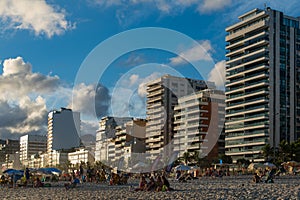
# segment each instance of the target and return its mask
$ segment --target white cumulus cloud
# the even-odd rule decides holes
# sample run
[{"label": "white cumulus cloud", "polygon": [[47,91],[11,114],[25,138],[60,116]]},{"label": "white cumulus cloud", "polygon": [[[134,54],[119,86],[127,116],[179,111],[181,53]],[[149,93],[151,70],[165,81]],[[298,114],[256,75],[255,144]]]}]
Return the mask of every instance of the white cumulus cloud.
[{"label": "white cumulus cloud", "polygon": [[201,41],[192,47],[188,49],[182,51],[178,56],[171,58],[170,59],[170,64],[173,65],[177,65],[184,64],[186,61],[191,62],[203,60],[208,61],[212,61],[211,52],[213,52],[213,49],[209,40],[203,40],[205,41]]},{"label": "white cumulus cloud", "polygon": [[63,34],[67,30],[71,29],[75,26],[66,20],[66,15],[64,10],[57,7],[49,4],[44,0],[0,0],[0,19],[2,23],[2,27],[6,27],[6,29],[21,29],[34,31],[35,35],[45,35],[50,38],[55,35],[59,35]]},{"label": "white cumulus cloud", "polygon": [[209,12],[223,9],[224,8],[231,5],[232,1],[230,0],[203,0],[203,3],[199,4],[199,7],[198,8],[201,13]]},{"label": "white cumulus cloud", "polygon": [[223,89],[223,91],[225,87],[225,83],[226,67],[226,61],[224,60],[215,64],[214,68],[211,70],[208,76],[208,81],[210,81],[215,82],[216,86],[220,89]]},{"label": "white cumulus cloud", "polygon": [[110,97],[109,92],[107,88],[101,85],[87,85],[83,83],[81,83],[73,88],[72,97],[72,101],[69,105],[69,107],[76,111],[80,112],[85,115],[93,117],[101,117],[107,114],[110,103]]}]

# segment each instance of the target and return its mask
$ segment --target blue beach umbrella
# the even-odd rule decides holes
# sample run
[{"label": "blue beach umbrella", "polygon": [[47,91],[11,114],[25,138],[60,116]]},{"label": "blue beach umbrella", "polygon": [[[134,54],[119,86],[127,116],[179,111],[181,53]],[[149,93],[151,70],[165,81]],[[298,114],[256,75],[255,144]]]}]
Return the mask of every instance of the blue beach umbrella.
[{"label": "blue beach umbrella", "polygon": [[18,175],[22,176],[24,173],[24,171],[23,170],[9,169],[5,169],[7,170],[3,171],[4,174],[11,175]]}]

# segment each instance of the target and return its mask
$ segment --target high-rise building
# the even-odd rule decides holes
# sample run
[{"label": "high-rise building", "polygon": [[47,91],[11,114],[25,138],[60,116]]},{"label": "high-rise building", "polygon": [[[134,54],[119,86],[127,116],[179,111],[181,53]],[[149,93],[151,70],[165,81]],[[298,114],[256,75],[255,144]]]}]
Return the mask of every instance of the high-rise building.
[{"label": "high-rise building", "polygon": [[175,77],[170,75],[165,75],[152,81],[147,84],[147,114],[146,137],[146,153],[148,153],[150,159],[154,159],[161,154],[169,153],[173,150],[165,146],[172,141],[174,132],[173,130],[174,124],[174,108],[178,103],[178,98],[195,92],[209,87],[214,87],[214,84],[210,82],[206,82],[203,80],[197,80],[186,78],[179,77]]},{"label": "high-rise building", "polygon": [[226,154],[232,157],[234,161],[243,158],[253,161],[260,161],[264,160],[260,153],[263,146],[270,144],[275,149],[279,144],[282,139],[290,142],[296,140],[300,135],[300,49],[300,32],[299,25],[300,19],[284,15],[282,12],[267,8],[263,10],[257,8],[244,14],[239,17],[239,22],[226,28],[227,33],[226,40],[227,59],[226,66],[226,125],[225,129],[226,135]]},{"label": "high-rise building", "polygon": [[23,165],[27,166],[28,162],[28,160],[31,156],[32,155],[38,154],[40,152],[46,152],[47,146],[47,138],[46,136],[38,135],[25,135],[20,137],[20,161]]},{"label": "high-rise building", "polygon": [[[113,137],[115,137],[116,129],[115,129],[118,125],[122,125],[127,122],[132,120],[132,118],[130,117],[115,117],[107,116],[100,119],[99,124],[99,128],[97,131],[96,135],[95,154],[95,161],[107,161],[108,159],[108,145]],[[109,154],[112,155],[112,153]]]},{"label": "high-rise building", "polygon": [[62,108],[61,109],[60,111],[55,111],[57,110],[51,111],[48,115],[48,123],[47,146],[47,152],[50,156],[51,155],[51,151],[58,150],[67,150],[73,148],[79,147],[80,145],[80,137],[79,139],[80,131],[80,113],[78,112],[74,112],[70,109]]},{"label": "high-rise building", "polygon": [[178,104],[175,108],[174,135],[174,151],[178,151],[180,157],[182,157],[185,152],[199,152],[201,157],[207,156],[211,160],[218,158],[218,154],[224,154],[225,150],[224,146],[225,142],[224,126],[225,116],[225,96],[224,91],[211,89],[205,89],[190,95],[184,96],[178,99]]}]

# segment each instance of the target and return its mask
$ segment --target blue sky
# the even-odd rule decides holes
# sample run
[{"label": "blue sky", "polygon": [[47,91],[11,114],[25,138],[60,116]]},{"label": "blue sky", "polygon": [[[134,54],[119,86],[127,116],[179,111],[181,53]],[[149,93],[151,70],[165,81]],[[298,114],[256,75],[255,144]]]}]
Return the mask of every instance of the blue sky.
[{"label": "blue sky", "polygon": [[[138,116],[142,118],[145,114],[145,83],[166,73],[194,78],[203,78],[207,80],[216,81],[217,86],[221,89],[224,81],[225,51],[225,27],[237,22],[237,17],[245,12],[257,8],[263,8],[265,3],[272,8],[280,10],[291,16],[300,16],[300,2],[296,0],[285,1],[273,0],[176,0],[81,0],[75,1],[63,0],[1,0],[0,5],[0,58],[1,62],[0,71],[0,90],[2,94],[0,98],[0,138],[16,138],[24,134],[46,134],[47,112],[51,109],[58,109],[62,107],[70,107],[82,113],[82,124],[83,134],[89,133],[94,134],[97,127],[97,116],[110,115]],[[153,40],[157,42],[156,49],[139,46],[145,48],[135,49],[121,55],[122,49],[134,48],[135,44],[139,39],[148,41],[148,47]],[[166,30],[157,35],[152,29],[139,36],[129,35],[136,30],[143,31],[147,26]],[[105,59],[111,54],[116,54],[110,65],[106,65]],[[104,70],[102,74],[93,74],[95,68]],[[82,77],[82,68],[88,71],[87,77]],[[96,86],[93,77],[98,78],[101,85]],[[93,66],[87,69],[87,63]]]}]

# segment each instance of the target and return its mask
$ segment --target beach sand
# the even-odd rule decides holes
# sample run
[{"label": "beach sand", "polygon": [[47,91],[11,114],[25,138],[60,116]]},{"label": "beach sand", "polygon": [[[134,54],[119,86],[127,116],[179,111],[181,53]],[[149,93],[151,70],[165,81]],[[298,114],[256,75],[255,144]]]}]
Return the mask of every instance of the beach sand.
[{"label": "beach sand", "polygon": [[198,180],[190,180],[184,183],[179,183],[174,180],[170,180],[170,184],[176,191],[158,192],[146,192],[142,191],[136,192],[131,189],[138,186],[138,180],[131,180],[128,185],[113,186],[109,186],[106,184],[85,183],[81,184],[77,188],[66,190],[62,182],[52,186],[53,187],[33,188],[14,188],[0,187],[0,199],[6,200],[23,199],[42,199],[46,200],[55,199],[82,199],[86,200],[95,199],[128,199],[126,200],[142,199],[146,200],[151,199],[217,199],[226,199],[300,199],[300,176],[287,176],[277,177],[274,179],[275,183],[260,183],[256,184],[251,182],[252,176],[230,176],[232,177],[215,178],[203,177]]}]

